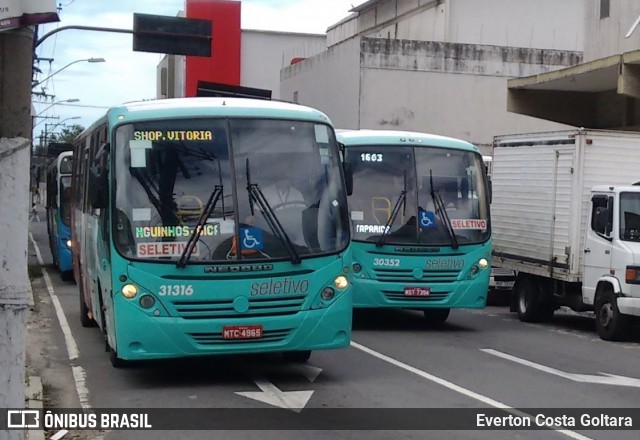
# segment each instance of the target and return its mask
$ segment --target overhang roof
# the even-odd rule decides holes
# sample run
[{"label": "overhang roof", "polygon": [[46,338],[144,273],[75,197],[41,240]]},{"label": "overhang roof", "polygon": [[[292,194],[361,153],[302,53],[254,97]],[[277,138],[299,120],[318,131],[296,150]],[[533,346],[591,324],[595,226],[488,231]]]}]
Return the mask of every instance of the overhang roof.
[{"label": "overhang roof", "polygon": [[536,117],[575,126],[606,129],[636,126],[640,125],[640,113],[629,110],[636,107],[640,108],[640,49],[533,76],[510,79],[508,83],[508,111]]}]

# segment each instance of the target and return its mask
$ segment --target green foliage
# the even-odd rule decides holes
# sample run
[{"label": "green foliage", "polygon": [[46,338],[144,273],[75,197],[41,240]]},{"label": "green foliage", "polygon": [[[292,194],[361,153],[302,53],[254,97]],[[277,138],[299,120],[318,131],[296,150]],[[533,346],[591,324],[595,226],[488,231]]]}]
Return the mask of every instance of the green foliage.
[{"label": "green foliage", "polygon": [[49,138],[49,142],[73,143],[74,139],[84,130],[83,126],[79,124],[74,124],[67,127],[63,127],[59,133],[52,134]]}]

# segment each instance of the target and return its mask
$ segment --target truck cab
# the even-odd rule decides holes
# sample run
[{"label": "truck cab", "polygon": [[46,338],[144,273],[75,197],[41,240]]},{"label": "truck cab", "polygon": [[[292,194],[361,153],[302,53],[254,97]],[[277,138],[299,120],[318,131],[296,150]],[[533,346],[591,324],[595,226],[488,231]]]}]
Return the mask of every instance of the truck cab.
[{"label": "truck cab", "polygon": [[604,339],[617,340],[625,336],[632,316],[640,316],[640,186],[595,186],[591,192],[588,221],[584,232],[582,296],[582,302],[586,305],[592,306],[596,315],[596,324],[599,335]]}]

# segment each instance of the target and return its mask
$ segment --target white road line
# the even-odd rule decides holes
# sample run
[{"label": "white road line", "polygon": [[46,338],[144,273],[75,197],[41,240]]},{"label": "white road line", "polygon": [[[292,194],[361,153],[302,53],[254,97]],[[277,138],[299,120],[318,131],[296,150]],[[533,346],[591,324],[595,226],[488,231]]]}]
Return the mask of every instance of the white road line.
[{"label": "white road line", "polygon": [[[29,237],[34,247],[38,261],[41,267],[45,283],[49,294],[55,309],[58,320],[64,335],[65,343],[70,361],[76,360],[79,355],[78,348],[59,300],[55,293],[48,271],[44,267],[44,263],[41,253],[32,233],[29,233]],[[81,406],[85,409],[90,409],[91,407],[88,401],[89,392],[85,384],[85,380],[86,374],[82,366],[72,365],[72,372],[74,379],[78,396]]]},{"label": "white road line", "polygon": [[[488,397],[467,389],[441,378],[414,367],[369,348],[354,341],[351,341],[351,346],[375,357],[388,363],[436,383],[453,391],[479,401],[487,405],[504,410],[516,416],[534,418],[533,415],[520,411],[512,407]],[[571,438],[578,440],[592,440],[592,439],[576,432],[569,430],[557,428],[553,430]]]}]

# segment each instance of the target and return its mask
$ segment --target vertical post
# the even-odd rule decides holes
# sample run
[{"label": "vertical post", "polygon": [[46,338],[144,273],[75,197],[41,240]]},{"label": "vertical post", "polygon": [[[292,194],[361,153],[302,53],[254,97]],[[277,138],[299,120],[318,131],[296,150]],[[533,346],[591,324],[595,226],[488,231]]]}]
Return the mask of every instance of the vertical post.
[{"label": "vertical post", "polygon": [[[0,408],[23,408],[25,404],[24,378],[25,374],[27,291],[27,265],[30,159],[30,149],[32,124],[31,115],[31,80],[33,41],[33,30],[28,27],[0,32],[0,231],[12,231],[0,234],[0,385]],[[24,440],[23,430],[0,431],[0,438],[10,440]]]}]

